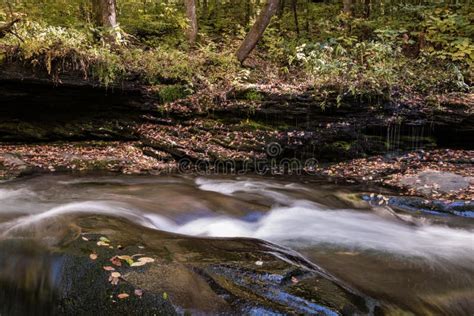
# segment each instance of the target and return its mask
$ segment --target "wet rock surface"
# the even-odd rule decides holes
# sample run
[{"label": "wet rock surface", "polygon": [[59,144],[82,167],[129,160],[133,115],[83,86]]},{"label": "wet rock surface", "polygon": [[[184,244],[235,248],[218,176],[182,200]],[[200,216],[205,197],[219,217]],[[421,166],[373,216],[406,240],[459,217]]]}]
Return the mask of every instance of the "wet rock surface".
[{"label": "wet rock surface", "polygon": [[[49,248],[33,241],[15,238],[1,241],[0,270],[0,312],[22,314],[34,310],[36,315],[64,314],[68,315],[115,314],[171,315],[177,313],[236,314],[249,313],[287,313],[328,315],[347,314],[365,314],[373,311],[375,301],[352,290],[297,254],[277,246],[250,239],[206,239],[178,236],[139,228],[119,220],[101,218],[99,222],[93,217],[83,217],[71,230],[67,229],[60,244]],[[152,258],[153,262],[136,267],[116,256],[131,256],[136,262],[142,257]],[[118,271],[119,277],[113,283],[110,276]],[[14,268],[11,262],[22,262],[21,268]],[[110,242],[105,245],[97,246],[102,239]],[[48,227],[49,232],[58,230]]]},{"label": "wet rock surface", "polygon": [[429,200],[440,200],[447,203],[459,200],[464,201],[474,201],[474,186],[471,181],[474,174],[474,151],[468,150],[460,150],[440,149],[429,151],[420,150],[398,155],[380,156],[358,159],[340,163],[321,169],[322,174],[344,181],[370,184],[371,183],[399,190],[406,195],[422,197]]},{"label": "wet rock surface", "polygon": [[428,170],[412,176],[406,176],[400,179],[402,185],[406,186],[410,189],[414,189],[422,194],[429,194],[433,189],[444,193],[448,193],[467,189],[472,184],[474,184],[474,178],[470,177],[463,177],[463,176],[448,172],[432,171]]}]

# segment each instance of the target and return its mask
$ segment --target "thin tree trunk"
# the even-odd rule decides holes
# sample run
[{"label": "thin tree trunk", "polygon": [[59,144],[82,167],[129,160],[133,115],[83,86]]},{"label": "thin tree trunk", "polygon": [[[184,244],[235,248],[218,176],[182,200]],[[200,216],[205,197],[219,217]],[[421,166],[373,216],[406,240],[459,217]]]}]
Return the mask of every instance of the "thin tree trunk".
[{"label": "thin tree trunk", "polygon": [[352,15],[353,5],[353,1],[351,0],[343,0],[343,12],[349,15]]},{"label": "thin tree trunk", "polygon": [[364,13],[366,18],[370,18],[371,12],[371,0],[364,0]]},{"label": "thin tree trunk", "polygon": [[110,31],[109,34],[105,35],[104,38],[107,42],[117,44],[121,42],[122,38],[120,31],[117,29],[116,6],[116,0],[92,0],[94,18],[96,25],[104,28]]},{"label": "thin tree trunk", "polygon": [[295,28],[296,32],[299,37],[300,34],[299,25],[297,9],[297,0],[292,0],[292,8],[294,20]]},{"label": "thin tree trunk", "polygon": [[278,10],[277,16],[281,18],[283,16],[285,8],[285,0],[281,0],[280,3]]},{"label": "thin tree trunk", "polygon": [[96,25],[108,28],[113,28],[117,26],[116,13],[116,0],[92,0]]},{"label": "thin tree trunk", "polygon": [[237,52],[237,56],[238,60],[242,63],[254,49],[271,21],[272,17],[276,14],[279,6],[279,0],[267,0],[265,6],[259,15],[256,21],[249,32],[246,36],[240,47]]},{"label": "thin tree trunk", "polygon": [[189,21],[189,26],[187,30],[187,36],[190,44],[193,45],[195,44],[198,32],[198,25],[196,11],[196,4],[195,0],[185,0],[186,12],[187,17]]}]

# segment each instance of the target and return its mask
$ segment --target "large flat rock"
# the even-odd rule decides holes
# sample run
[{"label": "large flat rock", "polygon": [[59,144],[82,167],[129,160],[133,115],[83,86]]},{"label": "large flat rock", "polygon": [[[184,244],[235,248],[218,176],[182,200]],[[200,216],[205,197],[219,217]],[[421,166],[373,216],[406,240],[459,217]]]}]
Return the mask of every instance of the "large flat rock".
[{"label": "large flat rock", "polygon": [[474,177],[466,177],[453,173],[428,170],[415,175],[406,176],[401,179],[401,184],[409,188],[415,189],[417,191],[422,194],[429,194],[433,191],[436,191],[446,193],[451,193],[462,190],[467,189],[471,183],[474,183]]}]

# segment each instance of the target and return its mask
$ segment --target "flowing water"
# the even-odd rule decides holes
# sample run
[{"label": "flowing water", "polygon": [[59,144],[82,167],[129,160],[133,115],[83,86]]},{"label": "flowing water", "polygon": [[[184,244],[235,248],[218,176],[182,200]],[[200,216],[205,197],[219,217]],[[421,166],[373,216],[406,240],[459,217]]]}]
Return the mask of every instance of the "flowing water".
[{"label": "flowing water", "polygon": [[[359,199],[360,188],[336,186],[310,179],[284,178],[164,177],[91,176],[77,177],[59,175],[37,177],[0,183],[0,241],[26,237],[37,241],[46,247],[54,247],[65,238],[64,231],[80,224],[80,218],[88,217],[88,226],[105,225],[107,218],[119,218],[122,222],[121,229],[128,224],[146,229],[167,232],[174,236],[197,236],[212,239],[240,237],[259,239],[282,247],[289,252],[296,252],[346,286],[391,308],[394,314],[398,311],[412,312],[416,314],[472,315],[474,311],[474,219],[437,215],[396,212],[385,206],[374,207]],[[3,264],[18,264],[9,261],[7,252]],[[0,282],[5,268],[0,268]]]}]

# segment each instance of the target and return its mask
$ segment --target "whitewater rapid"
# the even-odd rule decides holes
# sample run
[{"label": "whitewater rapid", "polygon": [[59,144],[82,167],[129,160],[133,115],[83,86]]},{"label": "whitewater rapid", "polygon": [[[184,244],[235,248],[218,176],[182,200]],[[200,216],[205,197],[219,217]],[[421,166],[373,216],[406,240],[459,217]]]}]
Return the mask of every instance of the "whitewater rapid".
[{"label": "whitewater rapid", "polygon": [[[5,236],[33,225],[37,226],[46,221],[50,222],[67,215],[104,215],[125,218],[144,227],[185,235],[207,237],[235,237],[256,238],[287,246],[301,248],[322,245],[337,247],[344,249],[390,253],[400,255],[422,257],[430,259],[461,260],[474,264],[474,230],[450,227],[429,222],[413,224],[394,218],[387,218],[374,212],[348,209],[332,209],[320,204],[306,200],[291,199],[283,190],[305,190],[303,186],[291,184],[278,184],[262,181],[243,181],[211,180],[199,178],[194,181],[200,190],[226,195],[232,195],[243,192],[261,195],[273,200],[274,206],[267,212],[256,212],[247,216],[240,217],[216,214],[196,217],[186,221],[177,221],[172,217],[147,212],[126,203],[100,200],[82,201],[62,204],[36,213],[24,215],[0,224],[0,235]],[[27,196],[31,198],[35,193],[22,190],[0,190],[0,202]]]}]

